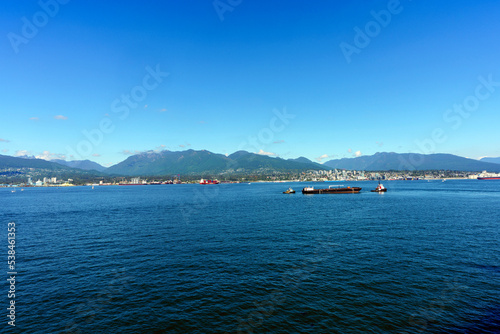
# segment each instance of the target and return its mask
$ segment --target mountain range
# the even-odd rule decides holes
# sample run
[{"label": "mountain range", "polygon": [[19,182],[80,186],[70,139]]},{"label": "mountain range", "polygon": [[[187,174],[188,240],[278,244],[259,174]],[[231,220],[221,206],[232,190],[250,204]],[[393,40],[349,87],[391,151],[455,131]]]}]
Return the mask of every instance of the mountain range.
[{"label": "mountain range", "polygon": [[305,161],[286,160],[279,158],[274,158],[244,151],[238,151],[228,156],[221,154],[214,153],[204,150],[199,151],[191,150],[184,151],[163,151],[159,152],[149,151],[131,156],[122,162],[110,167],[105,172],[109,174],[128,175],[142,175],[146,176],[161,175],[188,174],[213,174],[228,173],[245,174],[257,173],[259,174],[276,171],[281,172],[315,170],[324,170],[329,168],[314,163],[309,160]]},{"label": "mountain range", "polygon": [[323,164],[319,164],[304,157],[293,159],[285,159],[256,154],[245,151],[238,151],[230,155],[224,155],[203,150],[169,151],[149,151],[133,155],[119,163],[107,168],[89,160],[74,161],[54,160],[48,161],[31,157],[16,157],[0,155],[0,168],[23,168],[46,169],[61,172],[101,176],[105,174],[111,176],[166,176],[180,174],[202,175],[239,174],[264,174],[296,172],[302,172],[308,170],[317,170],[340,169],[373,171],[432,170],[450,170],[480,172],[484,170],[491,172],[500,172],[500,163],[496,163],[500,158],[484,158],[480,160],[469,159],[449,154],[436,154],[424,155],[420,154],[378,153],[374,155],[330,160]]},{"label": "mountain range", "polygon": [[364,156],[353,158],[347,158],[331,160],[323,164],[331,168],[357,170],[375,171],[392,170],[396,171],[407,170],[445,170],[468,171],[481,171],[486,170],[490,172],[500,172],[500,164],[496,164],[457,156],[449,154],[431,154],[427,155],[410,153],[401,154],[397,153],[380,152],[370,156]]}]

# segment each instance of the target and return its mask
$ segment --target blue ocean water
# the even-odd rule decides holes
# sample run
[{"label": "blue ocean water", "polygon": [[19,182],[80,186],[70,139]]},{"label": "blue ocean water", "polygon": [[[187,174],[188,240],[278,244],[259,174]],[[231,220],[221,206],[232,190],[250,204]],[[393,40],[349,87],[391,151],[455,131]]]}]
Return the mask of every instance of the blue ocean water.
[{"label": "blue ocean water", "polygon": [[[500,333],[500,181],[450,180],[442,181],[386,181],[387,193],[370,193],[377,182],[342,182],[364,188],[360,194],[328,195],[302,195],[300,191],[303,186],[328,187],[327,183],[224,184],[213,186],[189,185],[82,187],[52,188],[0,189],[0,244],[7,260],[7,223],[16,222],[16,329],[7,326],[8,284],[4,282],[1,332],[44,333]],[[289,195],[282,194],[290,186],[299,192]],[[4,277],[8,270],[5,262]]]}]

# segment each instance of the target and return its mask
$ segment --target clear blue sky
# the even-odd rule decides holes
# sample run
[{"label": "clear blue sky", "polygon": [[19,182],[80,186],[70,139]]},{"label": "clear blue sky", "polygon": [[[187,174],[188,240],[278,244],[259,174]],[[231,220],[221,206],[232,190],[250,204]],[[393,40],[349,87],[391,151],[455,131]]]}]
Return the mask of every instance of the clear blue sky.
[{"label": "clear blue sky", "polygon": [[[0,74],[0,154],[89,159],[107,165],[124,160],[128,154],[148,150],[168,150],[200,149],[229,154],[239,149],[291,158],[302,156],[323,160],[388,151],[397,152],[450,153],[468,157],[500,156],[500,2],[492,0],[479,1],[381,1],[293,1],[219,0],[217,9],[212,1],[91,1],[71,0],[64,4],[50,0],[44,10],[37,1],[5,1],[0,4]],[[282,119],[276,117],[276,111],[295,116]],[[466,103],[461,115],[453,106]],[[84,134],[84,130],[92,134],[93,143]],[[372,12],[379,13],[379,23]],[[156,78],[149,73],[157,71]]]}]

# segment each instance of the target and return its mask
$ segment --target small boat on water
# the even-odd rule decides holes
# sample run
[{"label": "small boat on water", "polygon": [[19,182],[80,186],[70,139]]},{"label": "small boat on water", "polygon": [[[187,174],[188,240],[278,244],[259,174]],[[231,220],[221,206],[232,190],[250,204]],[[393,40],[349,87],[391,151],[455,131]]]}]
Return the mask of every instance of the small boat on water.
[{"label": "small boat on water", "polygon": [[387,188],[386,188],[379,182],[378,186],[373,190],[370,191],[373,192],[377,192],[379,193],[388,191],[387,190]]},{"label": "small boat on water", "polygon": [[293,194],[295,193],[295,189],[294,191],[291,187],[289,188],[285,191],[282,193],[287,194]]},{"label": "small boat on water", "polygon": [[351,186],[346,187],[342,185],[333,185],[328,188],[322,189],[314,189],[314,187],[306,187],[302,189],[302,193],[305,194],[338,194],[355,193],[359,193],[362,188],[358,187],[349,187]]}]

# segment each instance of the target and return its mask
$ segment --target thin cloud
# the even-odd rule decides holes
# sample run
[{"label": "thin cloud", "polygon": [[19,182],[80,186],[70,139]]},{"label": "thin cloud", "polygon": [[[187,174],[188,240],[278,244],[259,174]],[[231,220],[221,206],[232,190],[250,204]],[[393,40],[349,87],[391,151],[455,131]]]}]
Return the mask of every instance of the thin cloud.
[{"label": "thin cloud", "polygon": [[285,143],[285,141],[283,140],[277,140],[272,143],[277,144]]},{"label": "thin cloud", "polygon": [[350,147],[347,151],[348,153],[352,153],[352,149]]},{"label": "thin cloud", "polygon": [[382,142],[378,142],[377,140],[376,144],[380,147],[381,147],[385,144]]},{"label": "thin cloud", "polygon": [[18,157],[23,156],[27,156],[31,154],[29,151],[25,150],[18,150],[17,152],[16,150],[15,156]]},{"label": "thin cloud", "polygon": [[2,152],[5,153],[9,151],[9,149],[2,149]]},{"label": "thin cloud", "polygon": [[267,152],[261,149],[262,150],[258,150],[260,151],[256,153],[260,155],[271,156],[279,156],[275,153],[271,152]]},{"label": "thin cloud", "polygon": [[140,154],[141,152],[142,151],[134,150],[136,151],[127,150],[123,150],[120,152],[119,153],[126,155],[131,155]]},{"label": "thin cloud", "polygon": [[65,120],[69,119],[65,116],[61,115],[58,115],[54,116],[54,119],[61,120]]},{"label": "thin cloud", "polygon": [[9,140],[0,138],[0,142],[4,142],[7,143],[11,141]]},{"label": "thin cloud", "polygon": [[100,157],[101,155],[102,154],[95,153],[91,155],[94,157]]},{"label": "thin cloud", "polygon": [[316,160],[320,163],[325,159],[332,157],[327,154],[324,154],[319,157],[315,158],[315,160]]},{"label": "thin cloud", "polygon": [[163,109],[158,110],[158,112],[165,112],[168,110],[165,108],[161,108]]},{"label": "thin cloud", "polygon": [[39,118],[37,117],[30,117],[29,119],[33,121],[39,121]]},{"label": "thin cloud", "polygon": [[162,145],[164,144],[157,146],[154,151],[154,152],[158,153],[164,150],[166,150],[166,145]]},{"label": "thin cloud", "polygon": [[360,157],[362,154],[362,152],[360,151],[356,151],[355,153],[355,157]]},{"label": "thin cloud", "polygon": [[53,153],[49,151],[43,151],[42,154],[36,155],[34,156],[38,159],[49,160],[58,159],[65,160],[66,158],[65,154]]}]

